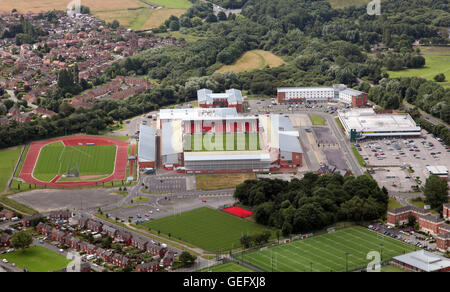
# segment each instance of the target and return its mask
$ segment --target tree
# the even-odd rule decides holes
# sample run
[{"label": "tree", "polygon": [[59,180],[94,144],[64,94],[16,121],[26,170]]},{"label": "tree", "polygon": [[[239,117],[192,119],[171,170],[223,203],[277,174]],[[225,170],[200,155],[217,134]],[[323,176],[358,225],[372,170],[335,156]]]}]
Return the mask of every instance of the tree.
[{"label": "tree", "polygon": [[443,73],[439,73],[441,74],[436,74],[438,75],[434,76],[434,80],[437,82],[444,82],[446,78],[444,74]]},{"label": "tree", "polygon": [[416,223],[416,219],[414,215],[412,214],[411,213],[408,217],[408,226],[413,227],[414,227]]},{"label": "tree", "polygon": [[197,257],[198,256],[192,255],[189,252],[183,251],[179,257],[179,260],[185,265],[191,265],[196,261]]},{"label": "tree", "polygon": [[24,231],[20,231],[15,233],[14,233],[11,238],[10,243],[11,246],[16,249],[23,249],[28,246],[33,242],[32,234]]},{"label": "tree", "polygon": [[424,193],[426,200],[431,206],[434,209],[440,209],[444,203],[448,202],[447,181],[441,179],[435,175],[431,175],[426,181],[424,188]]}]

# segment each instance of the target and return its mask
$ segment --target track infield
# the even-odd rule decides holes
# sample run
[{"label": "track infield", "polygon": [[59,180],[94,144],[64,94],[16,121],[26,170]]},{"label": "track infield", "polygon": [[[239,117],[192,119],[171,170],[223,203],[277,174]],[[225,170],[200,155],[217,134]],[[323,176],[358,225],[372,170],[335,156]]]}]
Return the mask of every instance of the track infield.
[{"label": "track infield", "polygon": [[[125,180],[128,155],[128,143],[115,139],[105,137],[83,136],[74,136],[53,139],[44,141],[33,142],[30,147],[19,177],[26,182],[42,186],[57,187],[74,187],[100,184],[114,180]],[[69,181],[61,179],[62,175],[66,173],[69,166],[72,169],[77,168],[81,176],[75,181]],[[99,179],[95,179],[96,175]]]},{"label": "track infield", "polygon": [[[289,272],[300,272],[305,271],[324,272],[328,272],[332,271],[337,272],[351,271],[365,268],[371,260],[366,259],[370,251],[380,252],[383,261],[387,260],[395,256],[414,251],[415,247],[383,235],[361,227],[348,227],[329,233],[319,235],[270,248],[266,248],[244,253],[244,255],[238,255],[237,258],[266,271]],[[348,253],[348,269],[346,265],[346,253]]]}]

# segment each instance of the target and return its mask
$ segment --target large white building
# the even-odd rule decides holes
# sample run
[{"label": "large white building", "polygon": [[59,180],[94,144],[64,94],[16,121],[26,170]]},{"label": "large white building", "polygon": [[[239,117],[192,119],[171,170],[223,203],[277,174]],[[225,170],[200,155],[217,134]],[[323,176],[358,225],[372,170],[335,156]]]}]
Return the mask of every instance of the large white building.
[{"label": "large white building", "polygon": [[359,109],[341,110],[338,112],[339,116],[339,120],[344,128],[347,136],[352,140],[356,139],[371,138],[393,137],[408,136],[421,136],[421,129],[414,121],[409,114],[388,114],[384,113],[378,114],[371,108],[366,108],[364,109]]},{"label": "large white building", "polygon": [[330,101],[337,102],[341,102],[352,106],[353,107],[363,107],[367,105],[368,99],[367,93],[352,89],[347,88],[344,84],[338,84],[328,87],[295,87],[277,88],[277,99],[278,103],[303,102],[305,101],[310,102],[326,102]]}]

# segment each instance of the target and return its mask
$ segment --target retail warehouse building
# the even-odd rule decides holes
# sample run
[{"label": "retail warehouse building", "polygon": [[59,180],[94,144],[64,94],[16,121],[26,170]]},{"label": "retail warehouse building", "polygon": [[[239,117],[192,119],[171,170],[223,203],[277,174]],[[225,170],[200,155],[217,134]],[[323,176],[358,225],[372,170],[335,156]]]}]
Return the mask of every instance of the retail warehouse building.
[{"label": "retail warehouse building", "polygon": [[341,110],[338,112],[339,116],[339,120],[343,127],[347,136],[353,141],[357,139],[372,138],[401,137],[417,137],[421,135],[421,129],[414,121],[409,114],[385,113],[378,113],[370,108],[365,108],[361,109],[355,109]]}]

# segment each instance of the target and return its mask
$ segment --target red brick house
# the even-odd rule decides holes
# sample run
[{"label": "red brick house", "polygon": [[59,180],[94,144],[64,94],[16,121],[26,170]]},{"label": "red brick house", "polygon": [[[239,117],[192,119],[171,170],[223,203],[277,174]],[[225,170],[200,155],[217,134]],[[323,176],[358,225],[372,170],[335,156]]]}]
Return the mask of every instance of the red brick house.
[{"label": "red brick house", "polygon": [[438,235],[437,237],[436,235],[436,247],[439,251],[444,252],[450,251],[450,232],[447,233]]},{"label": "red brick house", "polygon": [[431,212],[414,206],[406,206],[404,207],[398,208],[387,212],[387,224],[393,226],[397,225],[395,224],[401,225],[409,222],[408,221],[409,215],[414,215],[415,218],[418,223],[420,217],[422,216],[426,216],[431,215]]},{"label": "red brick house", "polygon": [[31,216],[30,216],[22,219],[22,223],[24,227],[30,227],[33,221],[34,220],[40,218],[44,217],[43,216],[39,214]]},{"label": "red brick house", "polygon": [[112,258],[112,263],[118,266],[122,267],[126,267],[130,262],[130,260],[126,257],[119,254],[115,254]]},{"label": "red brick house", "polygon": [[86,225],[87,229],[91,230],[93,232],[98,232],[98,233],[102,232],[102,224],[96,221],[90,220],[89,220]]},{"label": "red brick house", "polygon": [[436,216],[431,215],[427,215],[419,218],[419,226],[421,231],[428,233],[432,235],[436,235],[440,233],[439,232],[440,227],[445,223]]},{"label": "red brick house", "polygon": [[147,246],[146,251],[153,254],[157,255],[161,258],[163,258],[165,255],[167,251],[167,249],[161,246],[154,244],[148,243]]},{"label": "red brick house", "polygon": [[102,230],[102,232],[103,234],[112,238],[115,238],[117,234],[117,229],[116,229],[112,227],[107,225],[103,225]]},{"label": "red brick house", "polygon": [[101,248],[99,248],[96,250],[96,254],[99,258],[100,257],[106,261],[107,262],[111,262],[114,254],[113,252],[109,250],[105,250]]},{"label": "red brick house", "polygon": [[81,242],[80,245],[80,251],[85,252],[90,255],[95,254],[97,247],[95,245],[85,242]]},{"label": "red brick house", "polygon": [[160,268],[158,262],[156,261],[150,261],[152,262],[143,263],[145,264],[140,264],[136,266],[136,272],[157,272],[159,269]]},{"label": "red brick house", "polygon": [[450,219],[450,203],[445,203],[447,204],[443,204],[443,215],[444,219]]},{"label": "red brick house", "polygon": [[174,261],[174,253],[172,251],[168,251],[164,256],[161,262],[162,265],[166,267],[168,266],[172,266]]},{"label": "red brick house", "polygon": [[142,250],[146,250],[147,244],[149,244],[150,243],[146,240],[142,238],[138,237],[133,237],[131,241],[131,245],[136,248]]},{"label": "red brick house", "polygon": [[53,220],[51,221],[62,220],[67,220],[71,218],[72,217],[72,213],[70,211],[66,211],[66,210],[64,211],[52,211],[48,217],[48,219]]},{"label": "red brick house", "polygon": [[64,232],[61,231],[56,229],[52,229],[51,234],[50,232],[50,237],[51,239],[59,242],[62,243],[64,242],[64,238],[65,236]]},{"label": "red brick house", "polygon": [[115,239],[119,241],[123,241],[124,243],[128,245],[131,244],[132,238],[133,238],[132,234],[128,232],[123,230],[119,230],[116,235]]},{"label": "red brick house", "polygon": [[52,232],[52,227],[48,225],[41,222],[36,226],[36,230],[37,232],[46,236],[49,236]]},{"label": "red brick house", "polygon": [[71,236],[70,237],[66,237],[66,239],[65,244],[70,246],[75,249],[79,249],[80,247],[81,240],[75,237]]}]

